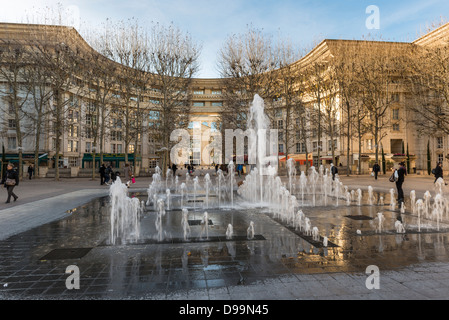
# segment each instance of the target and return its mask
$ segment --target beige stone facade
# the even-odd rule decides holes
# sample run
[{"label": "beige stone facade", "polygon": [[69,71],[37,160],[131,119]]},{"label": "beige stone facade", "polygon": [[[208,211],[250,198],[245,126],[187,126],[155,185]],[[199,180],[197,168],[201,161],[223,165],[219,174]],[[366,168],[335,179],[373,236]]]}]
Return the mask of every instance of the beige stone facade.
[{"label": "beige stone facade", "polygon": [[[392,126],[384,135],[381,141],[387,160],[391,166],[396,164],[397,160],[394,154],[402,153],[402,145],[408,146],[411,156],[411,167],[419,173],[426,169],[427,142],[430,142],[432,165],[439,159],[444,161],[443,167],[448,167],[449,163],[447,159],[449,144],[449,137],[445,136],[435,137],[419,136],[411,123],[407,121],[407,117],[411,117],[407,109],[407,92],[399,86],[390,93],[396,98],[386,116],[391,118]],[[223,110],[223,86],[220,79],[193,79],[191,84],[192,104],[190,115],[191,125],[203,128],[215,128],[220,120],[220,114]],[[49,36],[48,42],[56,41],[60,30],[64,29],[81,50],[94,51],[73,28],[57,27],[45,27],[37,25],[14,24],[0,23],[0,39],[4,45],[11,41],[18,45],[26,46],[35,37]],[[79,175],[83,168],[92,167],[92,158],[88,157],[92,150],[92,141],[83,134],[83,123],[75,123],[75,131],[65,130],[61,140],[62,144],[60,166],[69,169],[72,175]],[[336,144],[336,160],[345,166],[348,160],[353,173],[357,171],[358,161],[362,162],[362,172],[368,172],[374,158],[374,144],[372,136],[365,134],[362,138],[362,159],[358,159],[359,150],[357,138],[350,137],[350,154],[347,154],[347,139],[340,133],[334,140]],[[158,143],[152,137],[151,130],[140,136],[139,145],[131,148],[138,148],[136,165],[144,172],[159,164]],[[296,63],[300,66],[306,66],[317,61],[329,61],[339,46],[350,45],[352,41],[340,40],[324,40],[309,53]],[[441,27],[411,43],[399,43],[380,42],[376,45],[387,47],[398,46],[405,50],[412,46],[437,46],[447,41],[449,34],[449,24]],[[125,161],[120,157],[125,151],[119,133],[115,132],[113,136],[105,140],[103,151],[107,156],[104,161],[113,163],[115,167],[122,167]],[[332,158],[330,158],[329,137],[323,136],[319,160],[317,156],[318,140],[316,136],[310,139],[308,149],[315,164],[329,164]],[[54,154],[53,147],[55,138],[47,126],[42,131],[42,138],[40,152],[42,159],[48,159],[42,166],[52,167],[51,159]],[[1,137],[7,154],[13,159],[18,147],[14,142],[15,131],[2,122]],[[68,96],[73,95],[79,109],[75,111],[81,118],[92,99],[92,94],[85,90],[73,90],[64,94]],[[145,92],[142,101],[150,106],[153,117],[157,118],[157,100],[161,98],[156,87]],[[31,154],[35,151],[32,134],[28,134],[24,139],[23,154]],[[304,154],[299,140],[292,140],[289,149],[294,151],[289,156]],[[8,90],[6,82],[0,78],[0,85],[3,85],[3,97],[0,97],[1,110],[7,110],[7,100],[4,93]],[[104,58],[102,63],[108,66],[114,66],[121,75],[126,67]],[[197,159],[199,155],[192,152],[191,159]],[[311,97],[308,102],[311,106],[315,103]],[[200,143],[197,149],[201,150],[205,145]],[[116,104],[120,107],[120,96]],[[151,118],[144,124],[149,125]],[[354,43],[363,45],[363,41]],[[283,115],[280,115],[278,120],[282,120]],[[31,161],[28,157],[24,162]],[[49,28],[55,31],[48,32]],[[45,28],[46,32],[40,32]],[[128,150],[130,154],[134,151]]]}]

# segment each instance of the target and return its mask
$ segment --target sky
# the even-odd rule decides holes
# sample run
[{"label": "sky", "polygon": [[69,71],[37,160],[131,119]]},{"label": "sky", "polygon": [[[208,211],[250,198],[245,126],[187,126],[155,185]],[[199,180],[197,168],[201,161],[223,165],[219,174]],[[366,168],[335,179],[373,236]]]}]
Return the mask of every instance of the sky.
[{"label": "sky", "polygon": [[108,19],[114,21],[126,20],[133,18],[143,23],[150,22],[158,22],[164,25],[173,24],[191,35],[193,39],[203,47],[200,60],[201,70],[195,77],[200,78],[218,78],[217,57],[219,50],[229,36],[236,34],[244,34],[248,24],[276,38],[288,39],[299,48],[307,52],[324,39],[346,39],[381,38],[390,41],[412,41],[418,38],[432,22],[449,21],[449,0],[412,0],[408,1],[358,0],[186,0],[17,0],[0,0],[0,22],[33,23],[54,23],[54,19],[48,19],[54,13],[61,13],[61,24],[74,26],[81,34],[90,28],[97,28]]}]

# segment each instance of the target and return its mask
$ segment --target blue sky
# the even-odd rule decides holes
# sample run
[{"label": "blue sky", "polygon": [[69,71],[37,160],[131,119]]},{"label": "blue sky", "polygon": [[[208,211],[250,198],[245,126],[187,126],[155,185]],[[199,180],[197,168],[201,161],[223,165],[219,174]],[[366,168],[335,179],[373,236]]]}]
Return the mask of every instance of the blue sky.
[{"label": "blue sky", "polygon": [[[228,36],[237,33],[244,33],[248,24],[265,31],[275,37],[288,38],[299,47],[308,50],[323,39],[360,39],[369,35],[393,41],[412,41],[419,37],[420,30],[424,30],[429,23],[439,21],[442,16],[449,21],[449,0],[439,0],[420,1],[340,0],[256,0],[108,0],[1,0],[0,21],[9,22],[43,22],[45,12],[56,11],[57,5],[70,12],[67,24],[76,25],[80,30],[96,27],[108,18],[114,21],[136,17],[142,23],[155,21],[165,24],[173,23],[192,35],[195,40],[202,44],[203,49],[201,59],[202,70],[196,77],[205,78],[212,78],[220,76],[216,70],[216,57],[220,47]],[[370,14],[366,14],[366,8],[371,5],[379,7],[380,30],[368,30],[365,23]]]}]

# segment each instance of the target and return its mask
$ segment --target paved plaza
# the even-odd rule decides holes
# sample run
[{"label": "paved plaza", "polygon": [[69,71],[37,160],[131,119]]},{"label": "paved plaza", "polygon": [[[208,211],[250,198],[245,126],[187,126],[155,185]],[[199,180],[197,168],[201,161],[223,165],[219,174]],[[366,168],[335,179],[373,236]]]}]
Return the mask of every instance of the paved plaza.
[{"label": "paved plaza", "polygon": [[[164,300],[258,300],[403,299],[446,299],[449,295],[449,270],[448,233],[443,220],[438,231],[409,232],[404,235],[385,233],[376,235],[368,222],[348,219],[343,204],[311,210],[307,215],[329,236],[329,247],[312,246],[309,241],[274,218],[263,208],[255,208],[242,214],[232,211],[209,210],[209,217],[214,222],[210,229],[210,241],[174,241],[163,243],[145,242],[133,245],[108,245],[109,225],[108,201],[109,187],[88,179],[64,179],[57,182],[52,179],[22,180],[17,189],[18,201],[8,204],[0,201],[0,299],[141,299]],[[377,193],[387,195],[394,184],[390,183],[387,176],[382,176],[376,181],[370,176],[340,176],[342,183],[354,190],[360,188],[365,193],[370,185]],[[433,178],[428,176],[411,175],[406,178],[404,190],[407,197],[413,189],[419,199],[428,190],[434,192]],[[233,220],[236,234],[244,234],[249,221],[254,221],[258,238],[251,240],[240,238],[233,241],[220,240],[229,219]],[[143,201],[151,178],[140,177],[130,189],[130,193],[140,194]],[[67,266],[76,266],[79,270],[80,288],[69,289],[66,282],[71,274],[66,272]],[[352,206],[359,214],[374,216],[380,207]],[[380,277],[373,279],[367,272],[367,266],[377,266]],[[384,209],[387,220],[394,221],[397,213]],[[141,224],[153,225],[151,214],[146,213]],[[50,253],[65,249],[65,257],[50,257]],[[405,216],[410,222],[414,218],[406,211]],[[0,195],[6,199],[6,192],[2,187]],[[192,233],[201,231],[192,226]],[[362,236],[355,234],[360,228]],[[377,283],[378,287],[368,287]]]}]

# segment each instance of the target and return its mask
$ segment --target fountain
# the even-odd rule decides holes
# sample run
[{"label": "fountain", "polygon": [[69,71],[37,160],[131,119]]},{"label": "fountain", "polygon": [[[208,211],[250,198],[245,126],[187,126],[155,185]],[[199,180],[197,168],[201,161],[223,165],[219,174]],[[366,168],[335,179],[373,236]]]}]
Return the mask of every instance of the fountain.
[{"label": "fountain", "polygon": [[209,196],[210,188],[212,183],[211,182],[210,175],[207,173],[205,176],[205,181],[206,197],[206,208],[209,208]]},{"label": "fountain", "polygon": [[395,222],[395,226],[396,232],[402,234],[406,232],[405,229],[405,228],[402,222],[398,220]]},{"label": "fountain", "polygon": [[390,190],[390,210],[394,211],[396,207],[397,201],[396,203],[395,195],[395,191],[392,187]]},{"label": "fountain", "polygon": [[247,238],[251,240],[252,239],[254,238],[254,233],[255,235],[254,228],[254,223],[255,222],[251,221],[249,226],[247,230]]},{"label": "fountain", "polygon": [[188,210],[185,208],[183,208],[182,211],[182,220],[181,222],[183,230],[183,235],[184,241],[187,241],[190,236],[190,232],[191,232],[189,223],[188,222]]},{"label": "fountain", "polygon": [[167,210],[170,210],[170,203],[171,201],[170,196],[171,194],[170,189],[166,189],[166,200]]},{"label": "fountain", "polygon": [[230,178],[230,190],[231,202],[231,206],[234,207],[234,188],[235,170],[235,166],[232,160],[229,164],[228,166],[228,170]]},{"label": "fountain", "polygon": [[124,244],[130,241],[132,242],[138,240],[140,236],[140,215],[142,211],[141,203],[138,198],[130,198],[128,195],[128,189],[126,185],[122,183],[118,176],[116,180],[110,187],[111,209],[110,223],[111,229],[109,242],[112,244]]},{"label": "fountain", "polygon": [[373,189],[372,186],[368,186],[368,200],[370,205],[373,205],[374,201]]},{"label": "fountain", "polygon": [[231,224],[228,224],[228,226],[226,232],[226,239],[230,240],[231,238],[232,240],[233,234],[233,228]]},{"label": "fountain", "polygon": [[163,215],[164,217],[166,212],[165,209],[165,204],[163,199],[159,199],[157,202],[157,208],[158,208],[156,221],[155,224],[157,232],[157,240],[160,242],[164,240],[164,235],[163,224],[162,219],[163,221]]},{"label": "fountain", "polygon": [[200,239],[203,239],[203,235],[205,232],[206,236],[206,240],[209,239],[209,219],[208,212],[204,212],[203,219],[201,224],[202,228],[200,236]]},{"label": "fountain", "polygon": [[378,212],[377,217],[378,222],[377,231],[378,233],[382,233],[383,228],[383,224],[385,219],[382,212]]}]

